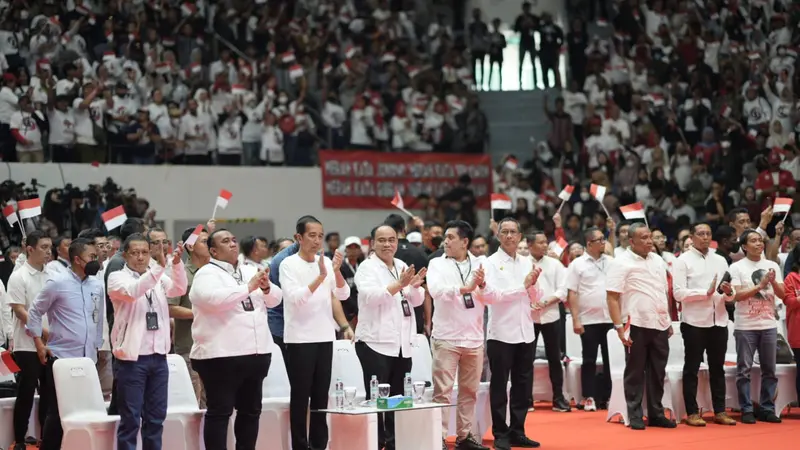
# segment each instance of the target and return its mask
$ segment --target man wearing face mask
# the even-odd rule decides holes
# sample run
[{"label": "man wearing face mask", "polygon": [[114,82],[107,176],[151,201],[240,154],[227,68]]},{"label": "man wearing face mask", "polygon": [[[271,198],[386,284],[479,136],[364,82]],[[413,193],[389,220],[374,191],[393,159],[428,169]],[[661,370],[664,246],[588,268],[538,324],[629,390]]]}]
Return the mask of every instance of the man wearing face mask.
[{"label": "man wearing face mask", "polygon": [[[28,312],[27,332],[33,337],[40,363],[45,365],[45,377],[43,397],[47,402],[47,416],[43,430],[40,450],[60,450],[63,433],[55,388],[53,381],[53,363],[60,358],[86,357],[96,361],[98,350],[101,346],[103,329],[102,316],[105,312],[105,304],[103,300],[103,283],[95,276],[102,267],[97,260],[97,250],[91,241],[79,238],[70,243],[69,256],[71,268],[69,273],[50,279],[37,296]],[[50,324],[50,332],[45,347],[42,324],[46,314]]]}]

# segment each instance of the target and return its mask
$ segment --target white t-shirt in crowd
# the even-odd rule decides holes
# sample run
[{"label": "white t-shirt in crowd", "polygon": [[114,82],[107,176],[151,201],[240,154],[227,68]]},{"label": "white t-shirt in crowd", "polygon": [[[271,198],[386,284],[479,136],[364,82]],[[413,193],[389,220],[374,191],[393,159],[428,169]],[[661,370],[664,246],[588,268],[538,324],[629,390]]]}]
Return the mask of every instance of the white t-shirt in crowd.
[{"label": "white t-shirt in crowd", "polygon": [[0,123],[10,123],[11,117],[14,112],[18,110],[18,97],[11,88],[4,86],[0,89]]},{"label": "white t-shirt in crowd", "polygon": [[[734,325],[736,330],[762,330],[777,328],[776,309],[776,303],[780,300],[776,297],[772,286],[768,285],[766,289],[760,291],[750,298],[736,303]],[[745,257],[730,266],[731,284],[738,290],[749,289],[757,285],[767,274],[770,269],[776,272],[776,279],[780,283],[782,279],[782,271],[776,263],[763,257],[759,261],[755,262]]]},{"label": "white t-shirt in crowd", "polygon": [[71,108],[67,108],[66,112],[54,109],[49,112],[49,144],[54,145],[72,145],[75,141],[76,126],[75,119],[75,114]]},{"label": "white t-shirt in crowd", "polygon": [[73,102],[73,112],[75,123],[74,130],[77,143],[88,145],[97,145],[94,136],[94,124],[101,126],[106,102],[101,99],[95,100],[85,109],[80,109],[80,105],[84,102],[82,98],[76,98]]},{"label": "white t-shirt in crowd", "polygon": [[12,130],[16,129],[23,137],[31,143],[27,146],[17,142],[17,152],[24,152],[42,150],[42,139],[41,130],[31,114],[26,112],[18,111],[11,114],[10,127]]},{"label": "white t-shirt in crowd", "polygon": [[[187,113],[182,117],[178,135],[178,139],[186,142],[185,153],[189,155],[206,155],[210,149],[209,144],[210,137],[213,131],[209,129],[208,122],[204,115],[198,114],[197,116]],[[188,140],[185,138],[189,136],[195,139]],[[205,139],[202,138],[205,134]]]}]

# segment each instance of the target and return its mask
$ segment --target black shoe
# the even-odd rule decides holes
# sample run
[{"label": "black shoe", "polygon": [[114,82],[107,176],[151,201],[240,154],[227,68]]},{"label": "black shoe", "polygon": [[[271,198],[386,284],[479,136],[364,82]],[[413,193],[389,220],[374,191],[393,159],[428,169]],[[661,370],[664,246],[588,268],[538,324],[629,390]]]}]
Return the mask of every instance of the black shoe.
[{"label": "black shoe", "polygon": [[645,430],[645,424],[642,418],[633,418],[631,419],[630,420],[630,428],[633,430]]},{"label": "black shoe", "polygon": [[27,445],[24,443],[16,443],[13,448],[13,450],[25,450],[27,449]]},{"label": "black shoe", "polygon": [[511,445],[508,438],[504,437],[500,438],[495,438],[494,442],[494,446],[493,444],[495,450],[511,450]]},{"label": "black shoe", "polygon": [[456,450],[490,450],[489,448],[484,446],[473,437],[471,433],[468,436],[456,442]]},{"label": "black shoe", "polygon": [[755,415],[751,412],[746,412],[742,414],[741,418],[741,422],[744,424],[755,424],[756,422]]},{"label": "black shoe", "polygon": [[554,400],[552,410],[558,412],[570,412],[571,410],[569,403],[562,397]]},{"label": "black shoe", "polygon": [[442,439],[442,450],[448,450],[445,439]]},{"label": "black shoe", "polygon": [[676,428],[677,424],[673,421],[668,419],[664,416],[656,417],[648,420],[648,426],[654,427],[667,428],[671,429],[672,428]]},{"label": "black shoe", "polygon": [[770,423],[781,423],[782,421],[774,412],[770,411],[764,411],[757,417],[758,421]]},{"label": "black shoe", "polygon": [[521,436],[517,436],[510,439],[510,447],[529,448],[540,448],[540,443],[532,440],[527,437],[523,435]]}]

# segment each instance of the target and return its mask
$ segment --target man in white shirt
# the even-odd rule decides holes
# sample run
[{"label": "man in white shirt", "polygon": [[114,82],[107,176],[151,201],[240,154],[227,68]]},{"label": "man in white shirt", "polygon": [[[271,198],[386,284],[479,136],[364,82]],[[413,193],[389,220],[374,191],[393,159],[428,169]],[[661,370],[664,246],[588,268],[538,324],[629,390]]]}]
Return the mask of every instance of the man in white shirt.
[{"label": "man in white shirt", "polygon": [[260,236],[247,236],[240,244],[241,253],[240,257],[243,263],[247,265],[251,265],[257,268],[262,269],[266,267],[264,263],[269,253],[269,248],[267,238]]},{"label": "man in white shirt", "polygon": [[[473,229],[468,223],[459,220],[447,222],[444,241],[445,256],[434,258],[428,262],[427,285],[434,304],[432,336],[434,402],[450,404],[452,391],[458,374],[458,394],[456,420],[456,450],[487,450],[480,442],[481,436],[475,437],[471,433],[475,412],[475,403],[483,365],[484,341],[484,312],[487,299],[484,295],[485,281],[484,269],[476,259],[467,252],[473,236]],[[449,414],[443,414],[443,449],[447,448],[444,441],[447,435]]]},{"label": "man in white shirt", "polygon": [[[499,250],[486,259],[484,266],[486,273],[485,278],[487,285],[483,295],[490,298],[486,350],[492,375],[490,381],[490,399],[495,450],[508,450],[512,447],[534,448],[540,445],[525,436],[525,421],[530,404],[529,400],[533,385],[534,342],[535,335],[531,304],[539,300],[541,293],[535,285],[542,270],[534,268],[531,259],[517,254],[517,246],[522,236],[520,225],[514,218],[504,218],[498,223]],[[511,382],[510,405],[507,390],[509,377]],[[507,408],[510,412],[510,426],[506,422]]]},{"label": "man in white shirt", "polygon": [[74,112],[70,107],[69,99],[65,96],[57,96],[53,106],[48,113],[49,128],[48,143],[51,148],[52,162],[76,162],[78,161],[74,153],[75,135],[75,116]]},{"label": "man in white shirt", "polygon": [[[117,388],[115,395],[119,396],[117,405],[121,418],[117,432],[117,449],[122,450],[136,450],[138,436],[141,428],[142,450],[162,450],[163,422],[166,418],[169,374],[166,356],[169,352],[171,343],[169,316],[167,298],[184,294],[186,289],[185,271],[181,258],[182,246],[178,246],[168,262],[162,250],[157,253],[156,265],[149,269],[150,251],[148,241],[142,234],[132,234],[123,243],[124,268],[109,275],[107,290],[114,307],[114,326],[111,333],[117,365]],[[170,277],[164,276],[169,263]]]},{"label": "man in white shirt", "polygon": [[653,252],[653,244],[650,230],[645,224],[636,222],[629,226],[630,248],[613,261],[606,279],[607,298],[609,313],[620,340],[628,349],[624,374],[624,388],[631,430],[644,430],[642,403],[645,387],[647,391],[648,425],[665,428],[675,428],[676,424],[665,417],[662,401],[669,349],[669,337],[673,334],[667,294],[668,290],[667,267],[663,259]]},{"label": "man in white shirt", "polygon": [[705,426],[706,422],[700,416],[697,401],[698,371],[706,353],[710,382],[712,399],[715,415],[714,422],[723,425],[736,425],[735,421],[726,414],[725,409],[726,400],[724,367],[728,335],[728,315],[725,302],[733,301],[734,292],[731,286],[727,262],[723,257],[710,250],[712,236],[711,227],[705,223],[693,224],[689,233],[694,245],[679,257],[672,266],[673,292],[676,301],[682,304],[681,313],[681,333],[684,341],[685,357],[683,372],[683,393],[687,416],[686,424],[692,426]]},{"label": "man in white shirt", "polygon": [[[412,370],[412,340],[417,330],[414,308],[422,305],[425,297],[423,285],[426,269],[422,268],[417,274],[415,268],[394,257],[398,247],[397,233],[390,225],[382,225],[374,231],[372,239],[375,252],[361,263],[355,277],[355,283],[358,290],[359,320],[356,335],[355,349],[362,366],[366,393],[370,391],[370,380],[374,375],[379,383],[387,383],[391,385],[390,395],[404,395],[404,376]],[[394,450],[394,413],[378,414],[378,448]]]},{"label": "man in white shirt", "polygon": [[[736,291],[734,297],[736,304],[734,321],[737,359],[736,383],[739,401],[742,411],[742,423],[753,424],[758,420],[771,423],[780,423],[781,419],[776,415],[774,400],[777,387],[777,379],[775,375],[777,346],[777,300],[784,300],[785,291],[778,264],[763,257],[765,241],[759,230],[745,230],[740,237],[741,246],[745,257],[730,266],[731,283]],[[758,352],[761,375],[761,394],[759,405],[761,410],[758,416],[754,415],[751,393],[750,377],[756,351]]]},{"label": "man in white shirt", "polygon": [[153,227],[148,229],[145,235],[149,245],[150,255],[150,259],[148,263],[148,267],[153,267],[158,263],[159,253],[163,256],[167,257],[170,251],[170,240],[169,240],[166,232],[160,227]]},{"label": "man in white shirt", "polygon": [[[584,232],[585,252],[582,256],[572,261],[568,268],[565,283],[568,290],[568,302],[572,318],[573,331],[580,335],[582,351],[581,358],[581,384],[584,401],[584,411],[597,411],[597,403],[605,404],[609,400],[611,383],[608,350],[607,334],[612,328],[606,297],[606,278],[613,259],[605,253],[606,239],[603,232],[597,228],[590,228]],[[600,348],[603,364],[603,383],[598,385],[596,375],[598,348]]]},{"label": "man in white shirt", "polygon": [[70,268],[68,257],[68,250],[71,243],[71,239],[63,236],[58,236],[52,243],[52,248],[55,258],[47,264],[49,270],[50,270],[55,274],[69,274]]},{"label": "man in white shirt", "polygon": [[630,246],[629,233],[630,222],[624,220],[619,223],[617,227],[617,240],[618,246],[614,248],[614,257],[618,257],[624,253],[628,248]]},{"label": "man in white shirt", "polygon": [[16,142],[16,154],[19,162],[35,162],[39,163],[44,162],[44,158],[42,136],[42,129],[44,125],[43,117],[40,112],[34,110],[29,96],[21,96],[19,99],[19,110],[12,113],[11,116],[9,126],[12,135]]},{"label": "man in white shirt", "polygon": [[[27,234],[26,245],[27,260],[20,269],[13,272],[8,281],[7,301],[14,315],[13,347],[13,356],[21,370],[17,382],[18,387],[13,417],[15,450],[24,450],[30,416],[34,402],[35,391],[38,385],[40,393],[44,392],[42,385],[44,381],[44,367],[39,360],[33,340],[26,332],[28,317],[28,311],[36,297],[47,281],[54,273],[47,268],[45,262],[49,260],[52,244],[51,239],[41,231],[36,230]],[[47,414],[48,401],[40,401],[38,416],[40,426],[44,427],[44,420]],[[42,323],[47,327],[47,320]],[[49,335],[45,328],[44,335]]]},{"label": "man in white shirt", "polygon": [[315,217],[305,216],[297,220],[295,237],[299,247],[298,253],[288,257],[279,265],[280,281],[284,294],[284,336],[287,371],[291,387],[290,412],[290,425],[293,450],[322,450],[328,446],[328,430],[325,414],[312,414],[307,428],[307,414],[309,407],[313,410],[327,408],[332,366],[333,346],[337,329],[343,331],[345,339],[352,339],[353,333],[345,317],[341,303],[350,297],[350,288],[340,270],[344,256],[337,250],[332,261],[322,254],[324,234],[322,224]]},{"label": "man in white shirt", "polygon": [[205,417],[204,441],[207,449],[226,448],[229,420],[235,407],[237,413],[234,428],[238,447],[254,450],[258,436],[258,424],[261,411],[262,385],[268,373],[274,346],[267,322],[267,308],[273,308],[281,302],[282,293],[280,288],[269,282],[268,271],[237,263],[239,247],[235,235],[224,229],[217,229],[208,238],[208,246],[211,259],[196,272],[189,295],[193,311],[191,363],[200,376],[206,393],[207,409]]},{"label": "man in white shirt", "polygon": [[560,261],[547,255],[549,244],[546,235],[540,231],[534,231],[529,237],[529,251],[535,267],[542,271],[536,284],[542,293],[538,300],[531,302],[532,314],[534,322],[535,336],[534,349],[541,334],[544,341],[545,352],[548,363],[549,373],[553,394],[553,401],[552,410],[558,412],[568,412],[572,410],[563,393],[563,380],[564,374],[562,361],[561,342],[563,334],[563,325],[561,321],[560,303],[565,302],[567,295],[567,290],[565,286],[566,269]]}]

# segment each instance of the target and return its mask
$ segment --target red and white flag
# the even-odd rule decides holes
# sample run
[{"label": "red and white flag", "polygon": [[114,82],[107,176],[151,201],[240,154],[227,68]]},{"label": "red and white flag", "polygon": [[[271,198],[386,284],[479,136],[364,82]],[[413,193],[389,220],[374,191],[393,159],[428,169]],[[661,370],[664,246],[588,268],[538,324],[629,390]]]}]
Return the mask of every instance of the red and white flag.
[{"label": "red and white flag", "polygon": [[106,62],[116,59],[116,55],[115,52],[111,51],[105,51],[103,55],[103,61]]},{"label": "red and white flag", "polygon": [[518,162],[517,158],[513,156],[509,156],[507,160],[505,162],[504,167],[510,170],[516,170],[518,167]]},{"label": "red and white flag", "polygon": [[392,205],[398,209],[405,211],[403,198],[400,194],[398,189],[396,187],[395,190],[394,196],[391,202]]},{"label": "red and white flag", "polygon": [[14,206],[9,204],[3,208],[3,214],[6,219],[12,228],[19,220],[15,211]]},{"label": "red and white flag", "polygon": [[571,197],[573,195],[574,189],[574,185],[566,185],[558,195],[559,198],[564,201],[568,201]]},{"label": "red and white flag", "polygon": [[243,94],[247,92],[247,87],[241,84],[234,84],[231,89],[231,93],[235,95],[239,95]]},{"label": "red and white flag", "polygon": [[103,213],[101,216],[107,230],[110,231],[118,227],[122,226],[127,219],[124,209],[121,205]]},{"label": "red and white flag", "polygon": [[356,54],[357,50],[358,49],[352,46],[348,46],[345,52],[345,55],[346,59],[350,59],[354,57]]},{"label": "red and white flag", "polygon": [[187,239],[184,243],[184,246],[189,245],[194,245],[194,244],[197,240],[202,232],[204,228],[202,224],[200,224],[194,229],[192,233]]},{"label": "red and white flag", "polygon": [[723,118],[727,118],[730,117],[732,110],[730,106],[726,105],[725,104],[722,108],[720,113]]},{"label": "red and white flag", "polygon": [[181,10],[184,16],[191,16],[197,13],[197,7],[196,5],[192,3],[186,2],[181,6]]},{"label": "red and white flag", "polygon": [[620,211],[621,211],[625,219],[629,220],[638,219],[646,219],[644,207],[641,202],[637,202],[632,204],[620,207]]},{"label": "red and white flag", "polygon": [[224,209],[226,208],[232,196],[231,192],[222,188],[216,200],[216,207]]},{"label": "red and white flag", "polygon": [[556,241],[551,242],[549,245],[549,249],[555,253],[560,258],[564,251],[567,248],[568,244],[563,238],[559,237]]},{"label": "red and white flag", "polygon": [[287,64],[292,62],[296,59],[295,58],[294,52],[290,51],[287,51],[281,55],[281,60],[283,63],[287,63]]},{"label": "red and white flag", "polygon": [[5,348],[0,347],[0,375],[7,376],[11,375],[20,371],[19,367],[13,358],[11,352],[4,349]]},{"label": "red and white flag", "polygon": [[604,186],[595,184],[591,184],[590,189],[590,194],[596,199],[601,202],[602,202],[606,193],[606,189],[608,189]]},{"label": "red and white flag", "polygon": [[775,200],[773,208],[773,213],[786,213],[788,214],[791,210],[793,199],[789,198],[778,197]]},{"label": "red and white flag", "polygon": [[493,193],[491,196],[491,209],[506,210],[512,210],[512,204],[511,200],[509,196],[505,194]]},{"label": "red and white flag", "polygon": [[292,65],[289,69],[289,75],[291,80],[295,80],[302,77],[304,73],[303,68],[300,64],[294,64],[296,65]]},{"label": "red and white flag", "polygon": [[20,220],[36,217],[42,214],[41,203],[39,197],[31,199],[18,201],[18,210]]}]

